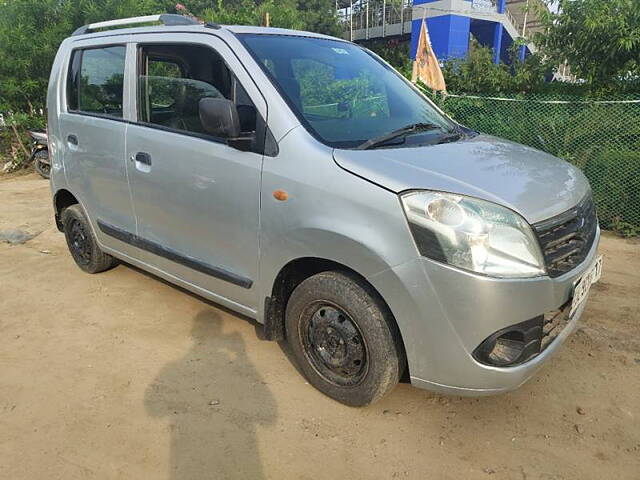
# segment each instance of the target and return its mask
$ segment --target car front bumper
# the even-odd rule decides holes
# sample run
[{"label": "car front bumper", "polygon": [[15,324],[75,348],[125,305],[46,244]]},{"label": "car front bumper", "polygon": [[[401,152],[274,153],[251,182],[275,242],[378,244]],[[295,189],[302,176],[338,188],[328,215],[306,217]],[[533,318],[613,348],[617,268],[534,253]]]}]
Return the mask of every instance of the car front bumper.
[{"label": "car front bumper", "polygon": [[472,355],[477,346],[496,331],[558,309],[570,299],[576,282],[596,259],[600,233],[598,229],[594,243],[586,258],[577,268],[557,278],[541,277],[526,279],[495,279],[467,272],[420,257],[373,276],[369,280],[386,300],[398,323],[404,341],[412,385],[443,393],[473,396],[495,394],[515,389],[528,380],[559,347],[575,328],[587,302],[582,304],[554,340],[538,355],[519,365],[507,367],[495,367],[478,362]]}]

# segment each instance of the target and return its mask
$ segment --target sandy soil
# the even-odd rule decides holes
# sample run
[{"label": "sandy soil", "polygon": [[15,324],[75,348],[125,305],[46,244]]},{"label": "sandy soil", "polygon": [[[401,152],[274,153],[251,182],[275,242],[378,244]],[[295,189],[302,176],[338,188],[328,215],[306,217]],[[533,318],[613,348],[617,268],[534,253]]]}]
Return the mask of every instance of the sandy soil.
[{"label": "sandy soil", "polygon": [[579,329],[536,377],[513,394],[477,399],[438,396],[403,384],[377,405],[362,409],[347,408],[321,395],[305,382],[276,343],[258,340],[254,324],[130,267],[122,266],[100,275],[85,275],[74,265],[60,233],[53,226],[47,181],[31,175],[0,180],[0,229],[18,228],[40,234],[24,245],[0,244],[0,479],[176,479],[271,478],[320,479],[324,478],[563,479],[640,479],[640,242],[605,236],[600,243],[605,262],[604,276],[593,292]]}]

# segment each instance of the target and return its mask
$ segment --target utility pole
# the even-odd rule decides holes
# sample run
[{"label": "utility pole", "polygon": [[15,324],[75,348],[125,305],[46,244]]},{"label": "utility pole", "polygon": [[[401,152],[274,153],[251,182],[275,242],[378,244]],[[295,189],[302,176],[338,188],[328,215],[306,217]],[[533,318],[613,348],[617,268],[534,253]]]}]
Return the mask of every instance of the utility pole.
[{"label": "utility pole", "polygon": [[366,28],[365,38],[368,40],[369,38],[369,0],[366,0]]},{"label": "utility pole", "polygon": [[521,36],[524,38],[525,37],[527,21],[528,12],[529,4],[529,0],[526,0],[525,10],[523,24]]},{"label": "utility pole", "polygon": [[385,37],[386,35],[386,0],[383,0],[382,17],[383,15],[382,24],[382,37]]},{"label": "utility pole", "polygon": [[353,1],[351,1],[350,4],[349,16],[350,20],[350,41],[353,41]]}]

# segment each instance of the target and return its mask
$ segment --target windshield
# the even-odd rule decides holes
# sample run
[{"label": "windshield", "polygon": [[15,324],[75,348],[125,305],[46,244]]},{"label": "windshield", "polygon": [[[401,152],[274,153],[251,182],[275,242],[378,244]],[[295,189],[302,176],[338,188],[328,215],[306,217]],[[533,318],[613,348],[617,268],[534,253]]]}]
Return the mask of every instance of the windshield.
[{"label": "windshield", "polygon": [[[419,129],[406,131],[406,135],[442,136],[454,131],[455,125],[434,108],[427,100],[413,89],[392,69],[359,46],[336,40],[295,36],[254,34],[240,34],[241,40],[271,78],[300,120],[310,132],[326,144],[338,148],[353,148],[410,125],[423,124],[433,124],[434,128],[426,132]],[[395,140],[394,145],[405,141],[401,139]]]}]

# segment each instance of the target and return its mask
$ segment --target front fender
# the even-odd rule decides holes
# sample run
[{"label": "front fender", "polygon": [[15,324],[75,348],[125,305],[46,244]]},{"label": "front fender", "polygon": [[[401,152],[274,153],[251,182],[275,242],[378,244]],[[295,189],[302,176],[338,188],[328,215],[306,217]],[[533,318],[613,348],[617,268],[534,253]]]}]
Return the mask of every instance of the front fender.
[{"label": "front fender", "polygon": [[[380,273],[417,257],[418,253],[414,243],[397,194],[342,169],[333,159],[332,150],[314,139],[301,127],[294,129],[279,142],[280,153],[276,158],[264,159],[261,197],[260,254],[256,292],[257,321],[265,322],[265,299],[273,295],[275,282],[283,268],[291,268],[290,263],[298,259],[314,259],[327,260],[344,266],[368,280]],[[287,194],[284,201],[276,193],[284,190]],[[386,292],[379,292],[384,299]]]},{"label": "front fender", "polygon": [[[263,242],[261,250],[261,260],[259,279],[263,298],[271,295],[274,283],[282,268],[296,260],[304,258],[313,258],[332,261],[343,265],[365,277],[369,277],[392,267],[380,253],[364,243],[342,233],[318,228],[304,228],[287,232],[283,235],[272,238],[267,242]],[[262,301],[259,305],[259,318],[263,317],[264,306]]]}]

